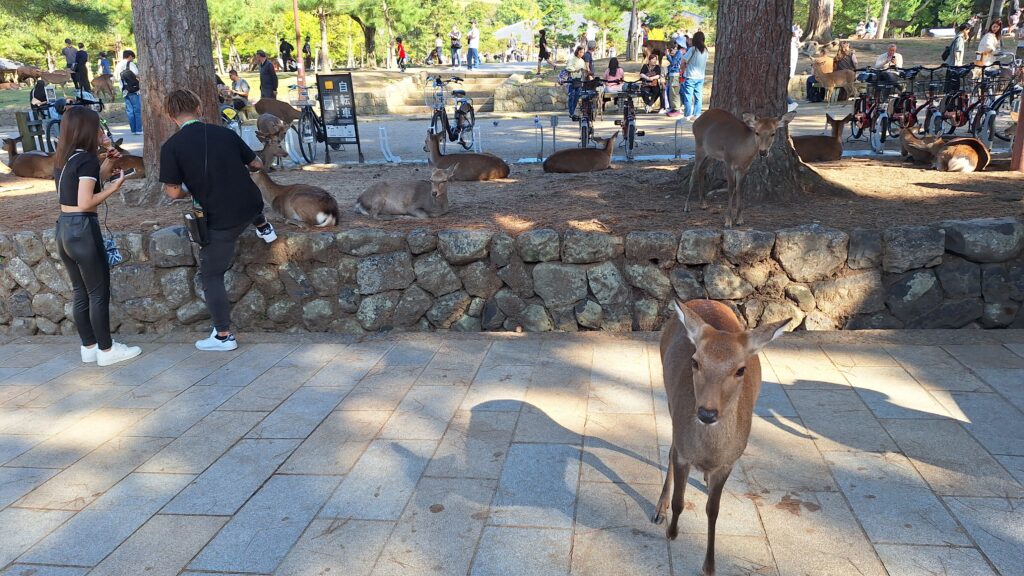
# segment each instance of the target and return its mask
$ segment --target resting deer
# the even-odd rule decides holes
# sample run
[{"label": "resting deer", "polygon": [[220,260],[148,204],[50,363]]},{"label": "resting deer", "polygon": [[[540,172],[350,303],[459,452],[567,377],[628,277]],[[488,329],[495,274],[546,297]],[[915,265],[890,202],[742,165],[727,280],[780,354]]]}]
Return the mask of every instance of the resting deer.
[{"label": "resting deer", "polygon": [[933,144],[932,146],[938,148],[934,163],[935,168],[940,171],[959,172],[971,172],[984,170],[988,165],[991,158],[989,150],[980,140],[973,138],[956,138],[941,145]]},{"label": "resting deer", "polygon": [[919,138],[910,128],[905,128],[901,130],[900,142],[901,146],[901,154],[905,159],[909,157],[913,159],[915,163],[926,164],[933,164],[937,148],[933,149],[933,144],[940,143],[940,148],[944,141],[940,136],[928,135],[923,138]]},{"label": "resting deer", "polygon": [[578,173],[604,170],[610,168],[612,153],[615,147],[617,133],[606,139],[593,138],[596,142],[603,143],[603,148],[570,148],[557,151],[550,155],[543,163],[543,172],[554,173]]},{"label": "resting deer", "polygon": [[18,137],[13,139],[3,138],[3,146],[9,157],[8,165],[15,176],[27,178],[50,179],[54,177],[54,170],[55,164],[53,155],[38,151],[31,151],[18,154],[17,149],[17,143],[22,139]]},{"label": "resting deer", "polygon": [[839,87],[845,88],[848,94],[854,94],[854,82],[856,78],[856,73],[852,70],[841,70],[825,71],[825,66],[831,58],[822,49],[815,58],[812,59],[812,68],[816,82],[822,85],[826,92],[825,99],[827,110],[838,96],[836,89]]},{"label": "resting deer", "polygon": [[428,218],[440,216],[449,211],[449,202],[447,194],[449,181],[458,168],[457,164],[446,169],[432,168],[430,180],[390,180],[378,182],[369,187],[359,197],[355,206],[355,211],[376,219],[381,215],[396,216],[410,216],[418,218]]},{"label": "resting deer", "polygon": [[465,153],[445,156],[440,153],[439,140],[447,135],[443,131],[436,134],[428,132],[423,150],[429,153],[429,164],[434,167],[445,169],[457,164],[458,168],[451,179],[455,181],[483,181],[504,178],[510,173],[509,165],[496,155],[490,154]]},{"label": "resting deer", "polygon": [[703,569],[704,576],[715,575],[715,528],[723,489],[735,463],[745,450],[751,428],[752,412],[762,383],[758,352],[771,341],[782,334],[789,319],[744,331],[731,310],[719,301],[695,300],[684,304],[676,303],[676,316],[667,320],[660,342],[663,375],[672,426],[672,441],[666,478],[653,521],[661,524],[671,501],[672,516],[666,531],[668,539],[677,538],[679,517],[684,508],[684,495],[691,465],[703,472],[707,489],[708,544]]},{"label": "resting deer", "polygon": [[259,188],[265,201],[270,204],[275,211],[291,221],[315,227],[335,226],[340,219],[340,211],[336,199],[324,189],[306,184],[281,185],[273,181],[265,171],[262,169],[251,174],[252,178]]},{"label": "resting deer", "polygon": [[742,184],[748,170],[757,155],[767,157],[775,139],[777,130],[785,128],[795,116],[795,112],[790,112],[779,118],[759,118],[751,114],[744,114],[742,121],[726,110],[710,109],[702,114],[693,124],[696,152],[686,200],[684,204],[684,212],[688,212],[688,203],[695,186],[699,188],[699,195],[702,209],[707,209],[707,204],[703,188],[697,183],[703,177],[703,167],[709,157],[725,163],[728,192],[725,226],[730,228],[734,222],[738,225],[743,223],[741,194]]},{"label": "resting deer", "polygon": [[827,114],[826,119],[832,130],[831,136],[816,135],[812,136],[795,136],[791,138],[795,151],[803,162],[816,162],[835,161],[841,159],[843,151],[842,132],[846,123],[852,119],[854,115],[850,114],[838,121]]}]

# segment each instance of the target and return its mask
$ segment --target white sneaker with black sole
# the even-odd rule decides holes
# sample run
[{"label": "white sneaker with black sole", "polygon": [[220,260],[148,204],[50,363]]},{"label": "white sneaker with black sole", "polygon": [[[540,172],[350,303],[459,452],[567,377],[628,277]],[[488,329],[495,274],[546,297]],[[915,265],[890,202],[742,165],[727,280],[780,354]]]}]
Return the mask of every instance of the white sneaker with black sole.
[{"label": "white sneaker with black sole", "polygon": [[224,339],[218,338],[216,329],[212,329],[210,337],[202,340],[198,340],[195,344],[196,348],[203,351],[231,351],[237,349],[237,344],[234,333],[230,333]]},{"label": "white sneaker with black sole", "polygon": [[268,244],[274,242],[278,237],[271,223],[266,221],[263,225],[256,227],[256,235]]},{"label": "white sneaker with black sole", "polygon": [[97,364],[100,366],[107,366],[133,358],[141,354],[141,348],[136,346],[130,346],[114,341],[112,346],[108,351],[98,350],[96,353]]}]

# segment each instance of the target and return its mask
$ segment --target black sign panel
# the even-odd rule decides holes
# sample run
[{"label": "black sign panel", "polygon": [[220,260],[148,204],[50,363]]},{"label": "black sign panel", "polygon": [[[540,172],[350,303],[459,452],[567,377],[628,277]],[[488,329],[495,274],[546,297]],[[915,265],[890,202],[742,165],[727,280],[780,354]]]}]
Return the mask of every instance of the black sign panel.
[{"label": "black sign panel", "polygon": [[359,154],[359,161],[364,161],[359,138],[356,107],[354,97],[354,88],[351,73],[339,73],[337,74],[318,74],[316,78],[318,90],[318,95],[327,145],[356,144]]}]

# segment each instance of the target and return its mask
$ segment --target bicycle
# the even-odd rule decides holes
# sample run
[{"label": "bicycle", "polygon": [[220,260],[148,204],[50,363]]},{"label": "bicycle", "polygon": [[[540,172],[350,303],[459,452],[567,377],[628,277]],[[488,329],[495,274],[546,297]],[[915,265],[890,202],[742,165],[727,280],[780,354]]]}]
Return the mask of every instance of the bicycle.
[{"label": "bicycle", "polygon": [[[939,70],[946,68],[946,63],[933,68],[920,67],[929,72],[929,79],[920,83],[918,89],[924,96],[924,102],[914,109],[915,124],[919,126],[918,134],[923,136],[931,133],[935,118],[940,115],[940,102],[943,97],[945,84],[944,80],[935,80],[935,73]],[[924,119],[917,119],[924,110]]]},{"label": "bicycle", "polygon": [[[472,99],[467,97],[466,91],[462,89],[450,90],[452,96],[448,97],[448,85],[452,83],[461,84],[464,78],[454,76],[444,81],[440,76],[428,77],[428,88],[431,92],[426,99],[428,104],[433,110],[430,126],[431,133],[435,134],[444,133],[448,138],[442,138],[440,142],[441,152],[445,154],[447,141],[458,142],[465,150],[473,149],[474,141],[475,112]],[[453,125],[450,121],[446,108],[449,98],[454,98],[454,111],[455,121]]]},{"label": "bicycle", "polygon": [[[69,102],[63,99],[59,99],[48,105],[56,114],[56,118],[49,120],[46,125],[45,135],[46,139],[46,145],[50,153],[54,153],[59,142],[60,134],[61,117],[68,106],[86,106],[99,113],[103,111],[104,105],[102,99],[94,100],[90,100],[85,98],[81,95]],[[106,119],[100,116],[99,120],[100,126],[112,143],[114,138]]]},{"label": "bicycle", "polygon": [[596,78],[589,80],[572,79],[568,81],[573,88],[580,90],[576,116],[573,120],[579,122],[580,134],[580,143],[579,147],[584,148],[588,147],[592,139],[596,112],[596,100],[598,96],[597,88],[605,81]]},{"label": "bicycle", "polygon": [[888,127],[889,137],[897,138],[902,130],[912,128],[917,124],[917,98],[914,88],[914,80],[921,70],[921,66],[898,70],[906,82],[906,86],[890,103],[888,112],[889,122]]},{"label": "bicycle", "polygon": [[[990,70],[993,66],[1001,68],[1002,64],[998,62],[985,66],[971,65],[949,69],[955,80],[960,80],[961,86],[958,90],[947,92],[945,110],[941,116],[939,130],[946,135],[953,135],[958,127],[968,126],[968,131],[972,137],[977,137],[985,124],[995,99],[995,87],[1002,74],[1002,69]],[[966,75],[976,69],[981,69],[980,79],[969,90],[966,85]]]},{"label": "bicycle", "polygon": [[[299,144],[300,153],[305,161],[310,164],[315,162],[317,154],[317,144],[326,142],[326,131],[322,120],[314,109],[318,99],[297,100],[291,100],[290,104],[301,108],[300,116],[296,125],[291,126],[290,129],[295,131]],[[343,147],[339,144],[331,144],[332,150],[339,150]],[[291,91],[298,90],[298,85],[289,85]]]},{"label": "bicycle", "polygon": [[634,156],[635,140],[636,136],[644,136],[646,132],[637,130],[636,125],[636,111],[634,99],[640,97],[642,88],[640,80],[633,82],[625,82],[620,92],[615,97],[619,102],[622,112],[622,119],[615,120],[614,124],[621,127],[623,138],[622,144],[626,149],[627,160],[632,160]]},{"label": "bicycle", "polygon": [[1015,60],[1009,65],[1010,71],[1010,83],[1001,95],[995,99],[988,114],[988,118],[984,125],[984,130],[982,140],[988,142],[990,149],[994,138],[1010,143],[1014,137],[1019,117],[1021,98],[1024,91],[1024,67],[1021,60]]},{"label": "bicycle", "polygon": [[892,89],[899,85],[895,82],[885,82],[878,79],[881,71],[872,69],[861,69],[860,78],[867,83],[869,90],[860,93],[854,101],[854,110],[851,122],[851,135],[853,139],[859,139],[865,130],[869,131],[869,143],[874,153],[882,153],[889,133],[889,117],[886,105]]}]

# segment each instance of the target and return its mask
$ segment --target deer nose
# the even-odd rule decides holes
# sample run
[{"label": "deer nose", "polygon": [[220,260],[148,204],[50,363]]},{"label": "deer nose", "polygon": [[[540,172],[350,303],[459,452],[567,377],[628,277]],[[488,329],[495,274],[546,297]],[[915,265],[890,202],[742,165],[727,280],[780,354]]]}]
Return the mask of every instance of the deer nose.
[{"label": "deer nose", "polygon": [[770,152],[766,150],[763,150],[759,151],[760,156],[763,158],[767,157],[769,153]]},{"label": "deer nose", "polygon": [[702,423],[707,424],[712,424],[716,422],[718,418],[718,410],[708,410],[703,407],[698,407],[698,418]]}]

